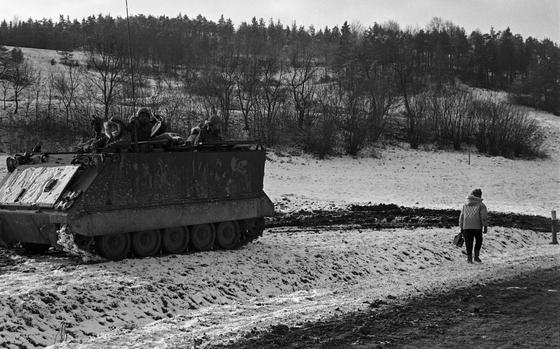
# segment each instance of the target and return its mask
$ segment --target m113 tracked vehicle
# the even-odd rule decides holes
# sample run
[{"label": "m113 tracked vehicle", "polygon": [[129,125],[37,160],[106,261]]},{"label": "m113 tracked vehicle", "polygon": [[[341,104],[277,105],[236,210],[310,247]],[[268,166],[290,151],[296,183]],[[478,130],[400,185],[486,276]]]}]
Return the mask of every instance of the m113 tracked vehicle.
[{"label": "m113 tracked vehicle", "polygon": [[7,158],[8,173],[0,182],[0,243],[10,246],[18,242],[33,252],[43,251],[57,244],[61,229],[71,232],[77,245],[84,250],[94,249],[105,258],[118,260],[132,256],[142,257],[165,253],[180,253],[187,250],[204,251],[216,248],[234,249],[261,235],[264,228],[264,217],[273,214],[273,205],[263,190],[265,150],[256,143],[224,142],[218,145],[204,146],[178,146],[171,148],[157,148],[146,151],[71,153],[29,153]]}]

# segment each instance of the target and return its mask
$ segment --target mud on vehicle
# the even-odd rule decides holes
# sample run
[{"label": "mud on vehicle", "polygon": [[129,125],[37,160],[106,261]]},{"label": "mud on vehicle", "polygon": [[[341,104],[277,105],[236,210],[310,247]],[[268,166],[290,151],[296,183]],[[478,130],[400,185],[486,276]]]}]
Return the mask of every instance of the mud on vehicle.
[{"label": "mud on vehicle", "polygon": [[263,190],[265,155],[263,147],[254,142],[223,142],[215,145],[179,146],[163,148],[151,147],[149,151],[73,153],[28,153],[7,158],[8,173],[0,182],[0,243],[10,246],[19,243],[32,252],[41,252],[57,244],[61,229],[71,232],[77,245],[84,250],[94,250],[103,257],[116,261],[131,256],[142,257],[165,253],[181,253],[185,251],[207,251],[215,248],[234,249],[261,235],[264,228],[264,217],[273,214],[273,205]]}]

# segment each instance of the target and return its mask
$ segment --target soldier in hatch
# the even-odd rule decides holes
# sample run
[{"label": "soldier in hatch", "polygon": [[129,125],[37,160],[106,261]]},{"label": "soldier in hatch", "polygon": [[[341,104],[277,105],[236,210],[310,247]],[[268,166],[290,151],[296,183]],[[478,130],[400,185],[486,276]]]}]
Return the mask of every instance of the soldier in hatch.
[{"label": "soldier in hatch", "polygon": [[90,139],[78,145],[76,151],[79,153],[94,152],[99,149],[110,148],[126,148],[130,142],[130,135],[126,123],[120,120],[114,118],[104,119],[100,117],[94,116],[90,122],[94,129],[94,136]]},{"label": "soldier in hatch", "polygon": [[106,141],[105,148],[110,148],[114,150],[123,150],[129,147],[131,142],[131,137],[124,122],[118,119],[111,118],[103,123],[103,133],[106,137]]},{"label": "soldier in hatch", "polygon": [[162,117],[154,115],[149,108],[142,108],[138,110],[137,114],[129,119],[129,129],[133,140],[141,142],[150,140],[150,139],[162,134],[166,132],[166,126],[163,121]]},{"label": "soldier in hatch", "polygon": [[189,137],[187,139],[187,143],[193,145],[197,145],[200,143],[206,144],[209,143],[216,143],[222,141],[221,132],[221,126],[222,122],[219,116],[218,116],[215,108],[212,108],[212,113],[206,121],[201,122],[196,126],[191,129]]}]

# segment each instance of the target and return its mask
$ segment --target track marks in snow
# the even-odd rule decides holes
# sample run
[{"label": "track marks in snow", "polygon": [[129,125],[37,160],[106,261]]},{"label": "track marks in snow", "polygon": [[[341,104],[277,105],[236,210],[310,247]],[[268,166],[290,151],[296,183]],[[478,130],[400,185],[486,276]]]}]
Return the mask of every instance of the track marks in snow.
[{"label": "track marks in snow", "polygon": [[[45,279],[42,294],[36,289],[0,300],[0,308],[12,311],[7,323],[0,323],[3,333],[12,345],[24,344],[28,337],[40,345],[48,345],[64,320],[70,342],[60,347],[73,348],[84,340],[83,348],[131,346],[162,348],[164,344],[202,346],[236,339],[244,333],[281,323],[291,325],[360,309],[379,299],[393,299],[441,288],[445,289],[469,280],[477,280],[482,273],[488,278],[500,278],[500,270],[512,266],[511,272],[532,257],[545,257],[553,253],[545,234],[509,229],[496,228],[488,235],[483,248],[483,265],[467,266],[463,254],[450,243],[455,231],[447,229],[323,231],[302,231],[283,234],[265,232],[262,238],[238,251],[223,251],[76,266],[67,271],[53,273],[47,269],[37,275],[37,279]],[[57,288],[57,282],[68,282],[64,292]],[[33,322],[33,326],[26,325],[25,316]],[[46,296],[51,300],[49,305],[41,299]],[[34,304],[33,308],[20,306],[25,303]],[[18,331],[5,330],[13,325]],[[90,342],[87,337],[99,335]]]}]

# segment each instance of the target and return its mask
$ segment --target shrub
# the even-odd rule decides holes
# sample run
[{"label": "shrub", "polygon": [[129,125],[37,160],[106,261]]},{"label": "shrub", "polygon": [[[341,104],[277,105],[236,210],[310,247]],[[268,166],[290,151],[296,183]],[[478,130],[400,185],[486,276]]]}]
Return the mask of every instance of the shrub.
[{"label": "shrub", "polygon": [[335,149],[337,133],[336,132],[336,121],[328,114],[323,114],[315,123],[314,125],[306,130],[303,141],[304,150],[314,154],[321,159],[328,155],[332,155]]},{"label": "shrub", "polygon": [[434,130],[433,120],[429,118],[429,112],[428,93],[421,93],[410,99],[409,106],[410,115],[406,118],[407,139],[412,149],[417,149],[419,145],[425,143],[433,141],[433,128]]},{"label": "shrub", "polygon": [[472,135],[472,125],[473,123],[471,110],[473,105],[473,97],[471,93],[463,89],[452,87],[436,92],[430,92],[427,97],[429,100],[428,105],[429,123],[432,127],[432,139],[440,146],[452,145],[455,150],[460,150],[463,142],[468,142]]},{"label": "shrub", "polygon": [[[441,147],[452,146],[455,150],[460,150],[463,144],[475,144],[480,152],[495,156],[516,157],[540,157],[544,156],[541,149],[544,139],[542,130],[534,119],[530,118],[526,111],[506,101],[492,97],[478,97],[467,89],[455,87],[448,87],[439,91],[431,90],[414,96],[410,101],[410,108],[415,118],[407,118],[409,134],[407,136],[412,148],[420,144],[434,143]],[[410,122],[415,122],[412,128]]]},{"label": "shrub", "polygon": [[541,149],[544,140],[544,136],[542,130],[535,120],[529,117],[528,112],[516,106],[503,101],[498,102],[487,99],[476,101],[473,106],[473,113],[476,119],[477,127],[475,137],[475,143],[479,151],[493,155],[499,155],[507,157],[540,157],[544,155]]}]

